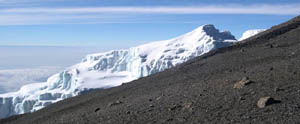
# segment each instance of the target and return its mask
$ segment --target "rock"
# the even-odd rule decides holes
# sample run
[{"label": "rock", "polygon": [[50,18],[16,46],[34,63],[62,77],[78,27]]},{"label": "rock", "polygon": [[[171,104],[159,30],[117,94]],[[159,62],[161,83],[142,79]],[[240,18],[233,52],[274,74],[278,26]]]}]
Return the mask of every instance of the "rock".
[{"label": "rock", "polygon": [[119,104],[123,103],[122,102],[118,100],[114,103]]},{"label": "rock", "polygon": [[284,91],[282,90],[285,90],[277,87],[276,87],[274,88],[274,92]]},{"label": "rock", "polygon": [[161,99],[161,97],[157,97],[156,99],[157,101]]},{"label": "rock", "polygon": [[107,106],[111,106],[109,107],[117,105],[124,103],[118,100],[112,103],[108,103],[110,104]]},{"label": "rock", "polygon": [[274,100],[272,97],[268,96],[267,97],[263,97],[258,100],[257,105],[259,108],[263,108],[267,106],[275,103],[279,101]]},{"label": "rock", "polygon": [[292,52],[291,55],[295,55],[295,52]]},{"label": "rock", "polygon": [[239,97],[240,102],[241,101],[246,99],[243,97]]},{"label": "rock", "polygon": [[185,110],[192,111],[192,103],[187,103],[183,104],[182,110]]},{"label": "rock", "polygon": [[149,109],[148,112],[151,112],[155,109]]},{"label": "rock", "polygon": [[280,90],[277,86],[275,89],[274,87],[274,92],[276,92],[280,91]]},{"label": "rock", "polygon": [[172,111],[178,108],[181,108],[183,106],[179,105],[174,105],[167,110]]},{"label": "rock", "polygon": [[240,89],[247,85],[250,85],[248,84],[252,83],[249,79],[248,77],[243,77],[242,80],[234,84],[233,88],[238,89]]},{"label": "rock", "polygon": [[192,107],[192,103],[186,103],[182,106],[185,108],[191,108]]},{"label": "rock", "polygon": [[165,121],[167,122],[173,121],[173,118],[170,118]]},{"label": "rock", "polygon": [[97,112],[101,109],[99,108],[97,108],[96,107],[95,112]]},{"label": "rock", "polygon": [[248,80],[250,79],[247,77],[244,77],[241,79],[245,81]]}]

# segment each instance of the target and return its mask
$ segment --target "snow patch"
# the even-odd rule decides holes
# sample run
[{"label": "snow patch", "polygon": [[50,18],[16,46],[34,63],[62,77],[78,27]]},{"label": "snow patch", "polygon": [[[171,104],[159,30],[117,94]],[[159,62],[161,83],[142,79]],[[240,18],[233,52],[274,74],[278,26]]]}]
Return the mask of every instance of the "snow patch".
[{"label": "snow patch", "polygon": [[267,29],[254,29],[252,30],[248,30],[244,32],[242,36],[239,40],[240,41],[244,40],[256,35],[257,34],[266,30]]}]

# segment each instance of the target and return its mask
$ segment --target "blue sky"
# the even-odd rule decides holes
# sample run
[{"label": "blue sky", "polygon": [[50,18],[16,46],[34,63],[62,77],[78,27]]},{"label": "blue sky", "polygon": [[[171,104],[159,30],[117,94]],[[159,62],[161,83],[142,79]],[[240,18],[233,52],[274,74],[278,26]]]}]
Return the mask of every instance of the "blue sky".
[{"label": "blue sky", "polygon": [[275,1],[267,0],[253,0],[249,1],[235,0],[139,0],[25,0],[0,0],[0,45],[59,46],[89,46],[101,48],[104,50],[126,48],[152,41],[172,38],[190,31],[204,24],[214,24],[219,30],[230,30],[238,39],[244,31],[250,29],[265,29],[277,24],[284,22],[300,13],[300,0],[279,0]]}]

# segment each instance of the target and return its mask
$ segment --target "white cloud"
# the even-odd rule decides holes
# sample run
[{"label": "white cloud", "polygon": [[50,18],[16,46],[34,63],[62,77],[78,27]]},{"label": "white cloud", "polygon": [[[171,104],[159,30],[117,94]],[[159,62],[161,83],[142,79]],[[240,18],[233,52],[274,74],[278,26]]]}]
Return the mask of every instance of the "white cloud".
[{"label": "white cloud", "polygon": [[91,13],[126,13],[159,14],[257,14],[286,15],[296,15],[300,13],[300,9],[299,8],[300,4],[284,5],[269,5],[265,4],[267,5],[251,5],[247,6],[243,5],[213,5],[193,7],[137,7],[101,7],[79,8],[21,8],[7,9],[3,9],[2,8],[1,13],[25,13],[29,14],[33,13],[38,14],[38,13],[59,14],[68,14]]},{"label": "white cloud", "polygon": [[135,7],[98,7],[76,8],[18,8],[0,9],[0,25],[29,24],[41,24],[64,23],[88,23],[97,22],[102,23],[111,22],[115,22],[127,20],[134,20],[139,17],[143,15],[148,15],[153,14],[157,15],[170,14],[252,14],[275,15],[298,15],[300,12],[299,8],[300,4],[294,4],[290,5],[232,5],[213,5],[193,7]]},{"label": "white cloud", "polygon": [[39,67],[41,68],[22,69],[16,69],[4,70],[0,70],[0,93],[10,92],[12,91],[16,91],[22,86],[26,84],[34,83],[45,82],[48,78],[50,76],[62,70],[62,68],[58,67]]},{"label": "white cloud", "polygon": [[0,0],[0,4],[22,4],[27,3],[42,2],[52,2],[63,1],[67,1],[65,0]]}]

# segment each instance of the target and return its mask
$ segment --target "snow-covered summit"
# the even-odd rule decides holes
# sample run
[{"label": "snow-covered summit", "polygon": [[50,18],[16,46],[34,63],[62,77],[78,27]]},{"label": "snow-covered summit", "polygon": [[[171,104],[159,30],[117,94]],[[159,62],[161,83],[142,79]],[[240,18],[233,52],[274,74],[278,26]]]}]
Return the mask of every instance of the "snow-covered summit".
[{"label": "snow-covered summit", "polygon": [[255,29],[251,30],[248,30],[244,32],[242,36],[239,40],[240,41],[244,40],[253,36],[254,36],[259,33],[265,31],[265,29]]},{"label": "snow-covered summit", "polygon": [[17,92],[4,94],[0,94],[0,118],[6,117],[12,115],[35,111],[55,102],[71,97],[75,96],[89,89],[114,87],[133,80],[156,73],[175,66],[188,60],[201,55],[215,49],[232,45],[232,42],[236,41],[229,31],[220,32],[212,25],[204,25],[188,33],[172,39],[168,40],[152,42],[147,44],[123,50],[117,50],[101,53],[87,55],[81,62],[68,68],[62,72],[52,76],[44,83],[31,84],[24,86]]}]

